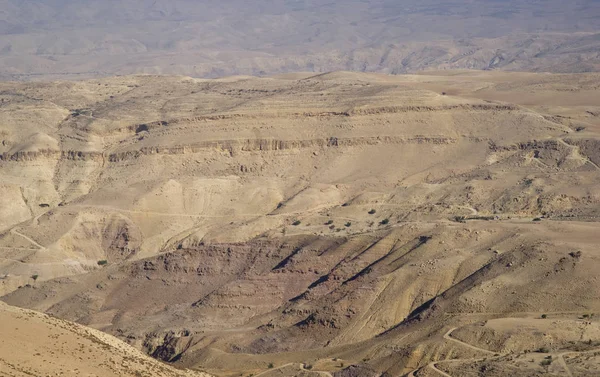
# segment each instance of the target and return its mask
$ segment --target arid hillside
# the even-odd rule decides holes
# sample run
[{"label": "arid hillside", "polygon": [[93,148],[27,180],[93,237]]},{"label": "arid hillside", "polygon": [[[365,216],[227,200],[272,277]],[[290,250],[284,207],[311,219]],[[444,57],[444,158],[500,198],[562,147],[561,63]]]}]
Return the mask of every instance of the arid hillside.
[{"label": "arid hillside", "polygon": [[596,277],[600,262],[598,219],[600,215],[600,75],[447,71],[398,76],[344,72],[315,75],[303,73],[263,77],[238,76],[211,80],[176,76],[127,76],[75,82],[29,83],[0,83],[0,291],[4,302],[105,331],[159,360],[219,376],[404,376],[600,376],[600,283]]},{"label": "arid hillside", "polygon": [[341,0],[334,1],[310,0],[219,0],[120,0],[98,1],[64,0],[0,0],[0,78],[16,80],[77,79],[141,73],[179,75],[209,78],[243,74],[263,76],[291,72],[324,72],[341,70],[388,73],[395,74],[435,69],[475,69],[550,72],[591,72],[600,70],[600,3],[596,0],[554,0],[534,1],[512,0]]},{"label": "arid hillside", "polygon": [[63,376],[131,377],[144,376],[169,377],[210,377],[204,373],[180,370],[170,367],[153,359],[113,337],[96,330],[89,329],[83,326],[32,311],[13,307],[0,302],[0,327],[2,334],[0,345],[0,375],[15,377],[58,375]]}]

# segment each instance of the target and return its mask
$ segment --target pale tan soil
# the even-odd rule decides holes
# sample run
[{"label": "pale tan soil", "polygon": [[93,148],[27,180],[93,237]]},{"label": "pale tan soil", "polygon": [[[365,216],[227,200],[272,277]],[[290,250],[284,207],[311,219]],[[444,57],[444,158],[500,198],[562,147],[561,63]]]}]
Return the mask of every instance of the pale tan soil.
[{"label": "pale tan soil", "polygon": [[132,76],[89,81],[36,84],[2,83],[0,159],[1,202],[0,287],[4,301],[100,329],[161,360],[223,376],[274,375],[407,375],[465,375],[486,369],[484,376],[546,373],[535,350],[546,346],[555,359],[548,373],[564,373],[566,364],[573,375],[598,368],[590,349],[600,334],[593,313],[600,313],[599,259],[600,173],[600,119],[594,115],[600,108],[600,76],[593,74],[566,75],[457,71],[400,76],[339,72],[313,76],[302,74],[267,78],[237,77],[209,80],[174,77]]},{"label": "pale tan soil", "polygon": [[188,376],[207,377],[203,373],[179,370],[160,363],[119,340],[102,332],[43,314],[13,307],[0,302],[0,331],[2,335],[0,342],[0,376],[24,377],[29,376],[95,376],[99,377],[110,376],[136,376],[179,377]]}]

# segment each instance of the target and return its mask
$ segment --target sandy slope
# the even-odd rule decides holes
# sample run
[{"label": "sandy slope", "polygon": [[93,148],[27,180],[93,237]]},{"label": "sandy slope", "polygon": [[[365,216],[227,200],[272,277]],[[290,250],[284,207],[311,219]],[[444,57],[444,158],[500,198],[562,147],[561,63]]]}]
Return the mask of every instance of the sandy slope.
[{"label": "sandy slope", "polygon": [[0,375],[17,377],[57,375],[66,376],[174,376],[209,376],[203,373],[178,370],[152,359],[113,337],[99,331],[32,311],[13,307],[0,303],[0,330],[2,337],[0,344]]}]

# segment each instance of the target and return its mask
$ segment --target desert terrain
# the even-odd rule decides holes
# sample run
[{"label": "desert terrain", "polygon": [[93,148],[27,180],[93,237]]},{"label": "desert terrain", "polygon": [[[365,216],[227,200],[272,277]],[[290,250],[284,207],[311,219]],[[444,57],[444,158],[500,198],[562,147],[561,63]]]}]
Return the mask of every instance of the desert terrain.
[{"label": "desert terrain", "polygon": [[105,333],[29,310],[15,308],[0,302],[0,326],[2,337],[0,344],[0,375],[17,377],[58,375],[65,376],[95,376],[99,377],[118,376],[198,377],[204,377],[208,375],[198,372],[178,370],[159,362]]},{"label": "desert terrain", "polygon": [[173,0],[167,1],[137,0],[84,1],[78,0],[0,0],[0,80],[80,79],[135,74],[162,74],[212,78],[234,75],[268,76],[279,73],[298,72],[325,72],[342,70],[398,74],[443,69],[471,69],[552,72],[597,72],[600,68],[600,6],[597,0],[543,1],[504,0],[355,0],[333,1],[311,0]]},{"label": "desert terrain", "polygon": [[0,82],[0,292],[8,328],[28,328],[21,320],[31,317],[36,327],[52,321],[73,339],[84,337],[99,330],[166,364],[163,374],[204,372],[216,376],[338,376],[600,376],[600,249],[600,75],[595,73],[563,74],[453,70],[400,75],[349,72],[280,74],[267,77],[237,76],[209,79],[174,76],[134,75],[80,81]]}]

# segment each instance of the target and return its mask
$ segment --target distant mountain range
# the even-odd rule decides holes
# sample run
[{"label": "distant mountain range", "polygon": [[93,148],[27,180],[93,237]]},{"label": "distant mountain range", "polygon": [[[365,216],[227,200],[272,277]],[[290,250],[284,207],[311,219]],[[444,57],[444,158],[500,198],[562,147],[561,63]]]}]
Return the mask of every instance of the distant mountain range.
[{"label": "distant mountain range", "polygon": [[241,74],[266,75],[283,72],[348,70],[399,73],[428,69],[493,69],[564,72],[598,71],[600,65],[600,0],[557,1],[476,0],[467,2],[455,0],[409,0],[329,1],[307,0],[206,1],[176,0],[171,1],[139,0],[82,1],[68,0],[0,0],[0,79],[73,78],[139,73],[176,74],[205,77]]}]

